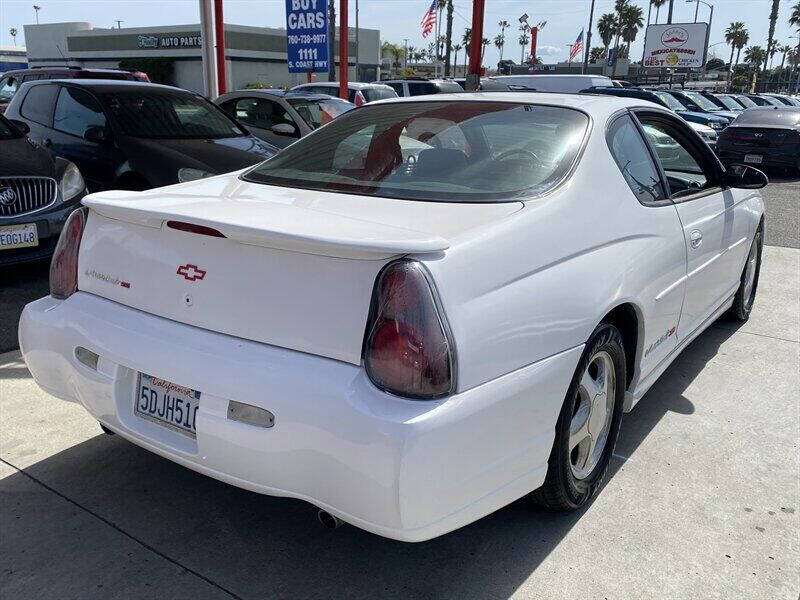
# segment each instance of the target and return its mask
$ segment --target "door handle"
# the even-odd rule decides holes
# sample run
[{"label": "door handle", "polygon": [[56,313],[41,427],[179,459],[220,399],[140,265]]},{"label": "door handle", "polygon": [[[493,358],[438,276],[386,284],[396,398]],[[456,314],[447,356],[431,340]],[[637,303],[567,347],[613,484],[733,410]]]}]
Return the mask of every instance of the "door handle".
[{"label": "door handle", "polygon": [[43,145],[48,148],[52,146],[52,141],[50,138],[46,138],[44,139],[43,140]]},{"label": "door handle", "polygon": [[690,244],[693,249],[699,248],[702,243],[702,234],[700,230],[693,230],[690,234]]}]

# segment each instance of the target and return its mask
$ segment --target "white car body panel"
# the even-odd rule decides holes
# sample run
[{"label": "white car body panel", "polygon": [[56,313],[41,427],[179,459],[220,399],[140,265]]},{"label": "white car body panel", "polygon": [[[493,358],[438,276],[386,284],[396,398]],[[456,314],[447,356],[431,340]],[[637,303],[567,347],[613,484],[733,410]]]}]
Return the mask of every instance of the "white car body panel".
[{"label": "white car body panel", "polygon": [[[446,533],[519,498],[542,484],[564,396],[588,337],[605,316],[616,309],[627,311],[636,322],[625,408],[629,411],[683,348],[729,306],[764,207],[759,192],[730,188],[683,201],[644,206],[632,193],[607,147],[606,125],[628,106],[669,113],[651,104],[623,98],[550,94],[466,94],[434,96],[435,101],[486,99],[570,106],[588,112],[592,121],[578,165],[566,181],[544,195],[521,202],[470,204],[410,201],[274,187],[241,181],[238,172],[143,193],[110,192],[88,196],[89,217],[80,250],[78,292],[63,301],[48,297],[26,306],[20,324],[20,345],[28,367],[39,385],[57,397],[80,402],[99,421],[129,440],[199,472],[256,492],[302,498],[361,528],[392,538],[416,542]],[[363,370],[361,352],[373,285],[381,268],[398,256],[412,257],[427,269],[436,288],[456,349],[458,379],[454,395],[433,401],[406,400],[376,389]],[[135,373],[144,372],[202,392],[195,441],[133,415]],[[259,428],[226,418],[230,399],[269,410],[276,416],[274,428]],[[169,219],[215,228],[227,236],[224,240],[168,228]],[[201,282],[176,276],[176,268],[189,263],[207,271]],[[100,355],[96,371],[75,357],[77,346]],[[693,247],[695,229],[702,232],[702,243]]]}]

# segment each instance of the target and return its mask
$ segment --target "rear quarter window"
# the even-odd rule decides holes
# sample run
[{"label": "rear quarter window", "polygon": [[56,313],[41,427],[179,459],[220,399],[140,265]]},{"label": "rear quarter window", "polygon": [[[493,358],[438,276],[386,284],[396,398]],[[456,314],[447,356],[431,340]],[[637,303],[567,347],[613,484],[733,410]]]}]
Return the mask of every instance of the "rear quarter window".
[{"label": "rear quarter window", "polygon": [[30,88],[24,98],[20,110],[20,114],[24,117],[40,124],[50,127],[52,123],[52,116],[55,99],[58,89],[57,85],[50,84],[46,85],[35,85]]}]

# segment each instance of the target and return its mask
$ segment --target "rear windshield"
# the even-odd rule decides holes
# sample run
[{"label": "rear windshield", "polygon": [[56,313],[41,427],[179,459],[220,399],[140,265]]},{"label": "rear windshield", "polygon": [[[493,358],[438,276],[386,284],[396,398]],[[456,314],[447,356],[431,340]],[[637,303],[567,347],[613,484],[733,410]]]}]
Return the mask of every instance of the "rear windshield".
[{"label": "rear windshield", "polygon": [[367,102],[398,97],[397,93],[393,89],[388,86],[383,87],[368,87],[360,90],[362,94]]},{"label": "rear windshield", "polygon": [[206,100],[192,95],[141,89],[135,90],[109,92],[100,94],[101,100],[125,134],[135,137],[158,139],[214,139],[239,136],[243,135],[243,131],[231,120]]},{"label": "rear windshield", "polygon": [[310,128],[315,129],[331,121],[336,117],[354,108],[354,104],[337,98],[315,99],[296,98],[288,100],[289,104],[294,108]]},{"label": "rear windshield", "polygon": [[612,79],[604,77],[599,77],[535,75],[504,77],[494,80],[507,85],[512,89],[520,91],[524,90],[569,93],[577,93],[589,87],[613,87]]},{"label": "rear windshield", "polygon": [[505,102],[430,102],[396,103],[368,106],[349,112],[313,134],[299,140],[274,157],[245,173],[243,179],[265,184],[396,198],[452,202],[474,202],[502,201],[546,191],[561,181],[575,161],[589,122],[585,113],[569,108]]}]

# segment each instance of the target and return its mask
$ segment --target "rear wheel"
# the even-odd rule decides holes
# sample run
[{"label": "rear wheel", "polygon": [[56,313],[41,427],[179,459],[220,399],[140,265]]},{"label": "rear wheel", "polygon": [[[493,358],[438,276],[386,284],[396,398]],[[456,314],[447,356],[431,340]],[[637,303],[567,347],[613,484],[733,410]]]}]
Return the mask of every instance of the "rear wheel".
[{"label": "rear wheel", "polygon": [[534,499],[548,509],[564,511],[575,510],[589,501],[601,484],[615,446],[621,422],[626,376],[625,354],[621,333],[612,325],[603,323],[597,327],[590,337],[572,380],[556,426],[556,436],[548,463],[548,471],[544,485],[534,493]]},{"label": "rear wheel", "polygon": [[760,272],[761,260],[761,256],[763,245],[763,228],[759,226],[752,243],[740,280],[740,285],[734,298],[734,301],[729,313],[732,318],[739,321],[744,322],[748,320],[751,312],[756,294]]}]

